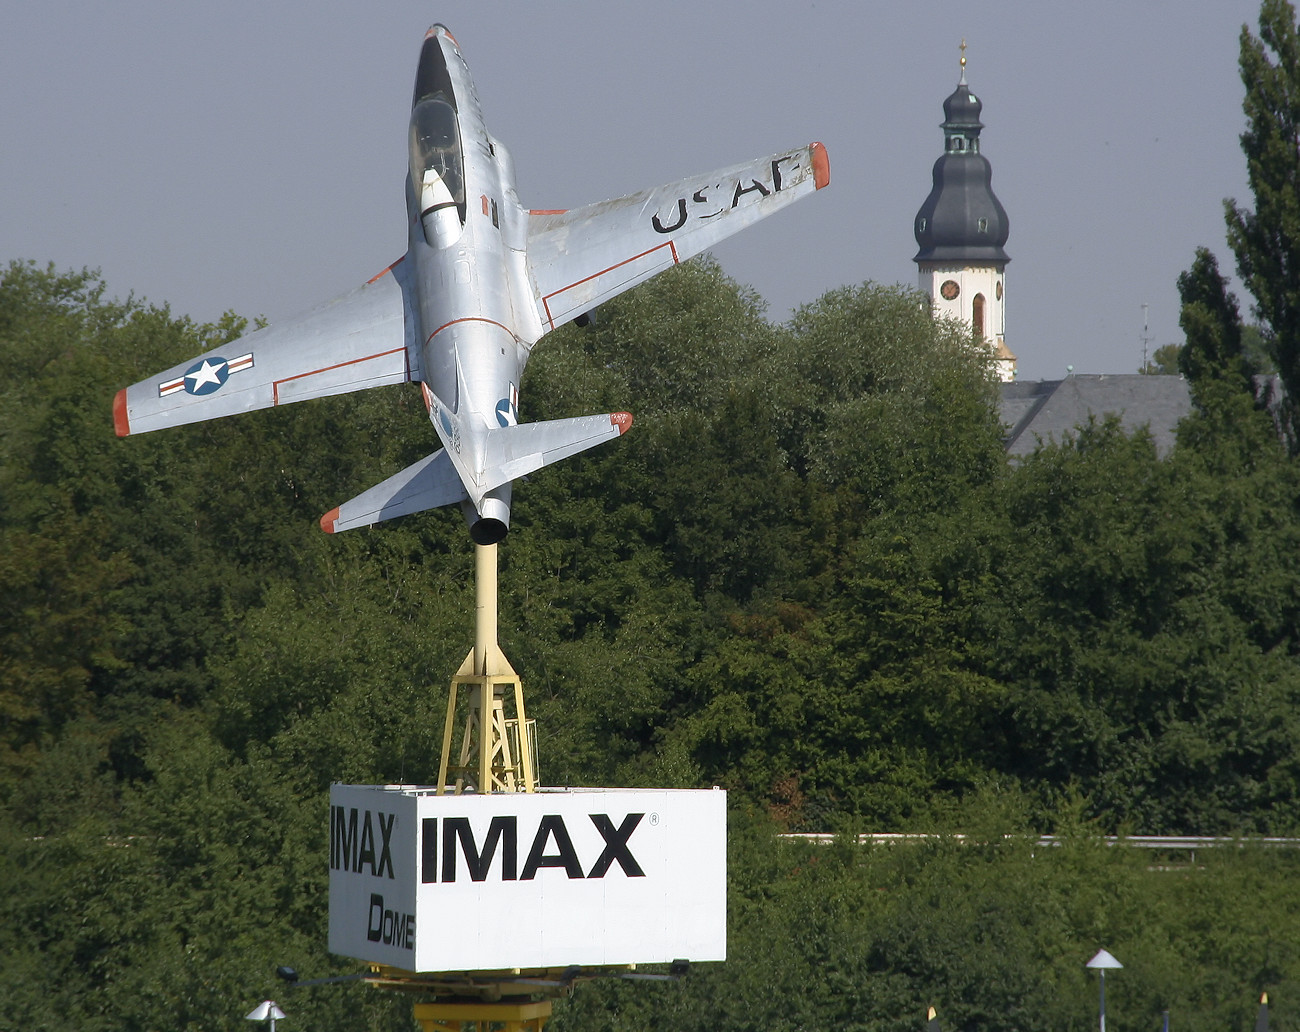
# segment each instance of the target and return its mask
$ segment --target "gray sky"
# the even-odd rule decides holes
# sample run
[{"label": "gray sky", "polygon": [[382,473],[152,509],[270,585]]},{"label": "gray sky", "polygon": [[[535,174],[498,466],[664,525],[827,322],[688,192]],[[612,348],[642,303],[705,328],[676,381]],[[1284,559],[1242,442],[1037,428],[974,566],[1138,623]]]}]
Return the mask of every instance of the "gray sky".
[{"label": "gray sky", "polygon": [[715,252],[728,274],[762,293],[774,319],[842,284],[916,282],[912,219],[931,188],[931,166],[942,150],[942,101],[958,83],[958,43],[967,38],[968,82],[984,103],[982,151],[993,165],[993,188],[1008,211],[1007,338],[1025,380],[1082,372],[1133,372],[1141,364],[1142,303],[1149,303],[1150,348],[1180,340],[1176,279],[1201,243],[1214,249],[1225,273],[1234,268],[1224,240],[1222,198],[1251,202],[1238,141],[1243,122],[1236,58],[1241,24],[1257,27],[1258,0],[1093,0],[1085,5],[1016,0],[893,2],[718,0],[519,2],[386,0],[381,4],[232,0],[198,6],[151,0],[51,0],[11,6],[0,34],[0,259],[29,258],[66,268],[99,267],[114,295],[134,294],[204,321],[230,310],[275,321],[349,290],[404,252],[405,132],[416,60],[426,26],[440,20],[454,33],[473,72],[490,129],[514,154],[522,203],[542,209],[578,206],[817,139],[827,144],[832,185],[723,244]]}]

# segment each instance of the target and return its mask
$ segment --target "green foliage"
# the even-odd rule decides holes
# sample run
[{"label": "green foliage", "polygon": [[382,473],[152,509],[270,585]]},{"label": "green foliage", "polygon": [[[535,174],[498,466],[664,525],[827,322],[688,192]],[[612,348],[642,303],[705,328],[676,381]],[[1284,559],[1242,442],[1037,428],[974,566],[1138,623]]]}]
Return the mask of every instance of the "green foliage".
[{"label": "green foliage", "polygon": [[1157,348],[1152,354],[1151,358],[1139,372],[1148,375],[1179,375],[1179,355],[1182,349],[1181,345],[1170,343]]},{"label": "green foliage", "polygon": [[1234,199],[1225,200],[1228,240],[1237,260],[1239,275],[1256,302],[1255,311],[1262,323],[1265,339],[1288,394],[1284,423],[1294,453],[1298,448],[1296,407],[1300,400],[1300,154],[1295,143],[1300,136],[1300,39],[1294,6],[1287,0],[1261,0],[1258,38],[1244,25],[1240,37],[1239,69],[1245,89],[1243,105],[1247,126],[1240,138],[1255,210],[1239,206]]},{"label": "green foliage", "polygon": [[1180,324],[1186,336],[1186,343],[1178,353],[1178,368],[1192,383],[1194,399],[1203,406],[1200,396],[1207,381],[1218,380],[1253,395],[1252,379],[1254,372],[1244,354],[1241,323],[1235,297],[1226,289],[1226,279],[1220,275],[1214,255],[1207,248],[1198,248],[1192,268],[1180,274],[1178,284],[1181,301]]},{"label": "green foliage", "polygon": [[[1000,768],[1051,796],[1078,782],[1113,829],[1128,823],[1143,830],[1212,833],[1295,826],[1297,797],[1289,791],[1262,807],[1264,797],[1290,780],[1290,759],[1268,740],[1295,734],[1285,716],[1298,685],[1292,644],[1297,588],[1281,551],[1297,531],[1293,501],[1296,471],[1276,447],[1251,454],[1257,468],[1224,476],[1218,455],[1189,449],[1162,463],[1143,437],[1125,437],[1114,422],[1087,428],[1065,447],[1041,449],[983,509],[995,509],[1002,532],[973,546],[988,558],[992,595],[976,602],[977,635],[985,638],[997,629],[1016,646],[1001,650],[988,671],[1011,692]],[[1256,701],[1282,720],[1262,721]],[[1244,398],[1247,417],[1259,417]]]},{"label": "green foliage", "polygon": [[944,1028],[1079,1029],[1096,1022],[1096,976],[1083,965],[1103,945],[1126,965],[1108,979],[1108,1019],[1117,1027],[1155,1028],[1167,1009],[1176,1025],[1200,1032],[1249,1029],[1259,986],[1284,1001],[1295,983],[1297,910],[1288,887],[1298,861],[1293,852],[1252,848],[1167,855],[1154,867],[1145,850],[1108,848],[1087,825],[1076,825],[1053,847],[1043,847],[983,804],[964,814],[969,826],[981,826],[980,835],[877,846],[815,845],[775,839],[771,827],[737,812],[731,815],[729,954],[726,964],[698,966],[681,984],[662,987],[602,983],[584,987],[556,1013],[552,1029],[628,1032],[633,1029],[715,1030],[833,1028],[896,1032],[923,1027],[926,1005],[936,1005]]},{"label": "green foliage", "polygon": [[[779,327],[711,261],[692,261],[603,307],[595,327],[555,332],[537,348],[524,383],[525,419],[629,408],[637,423],[620,442],[545,469],[519,485],[501,564],[501,646],[524,676],[545,783],[730,788],[730,958],[674,985],[586,985],[556,1014],[554,1029],[915,1028],[932,1000],[948,1027],[1077,1029],[1096,999],[1082,963],[1102,943],[1125,959],[1112,1007],[1151,1028],[1167,1006],[1181,1027],[1244,1029],[1257,989],[1296,984],[1290,852],[1225,851],[1174,872],[1148,871],[1145,856],[1100,845],[1098,831],[1289,834],[1300,824],[1300,679],[1298,671],[1300,484],[1268,418],[1239,387],[1210,375],[1171,458],[1106,422],[1008,466],[988,370],[960,326],[934,323],[915,291],[869,285],[831,292]],[[110,420],[112,391],[243,332],[235,315],[203,327],[137,300],[107,301],[99,276],[11,263],[0,285],[0,685],[0,1027],[218,1028],[273,993],[276,963],[321,976],[353,967],[325,953],[325,797],[329,782],[430,782],[436,773],[447,682],[472,642],[471,550],[458,512],[433,512],[330,538],[317,530],[319,514],[425,454],[432,441],[417,391],[392,388],[117,441]],[[410,1019],[405,1000],[340,988],[281,1000],[304,1028],[399,1027]],[[942,837],[897,847],[815,846],[775,838],[779,831],[933,831]],[[1027,836],[1052,829],[1066,842],[1044,852]]]},{"label": "green foliage", "polygon": [[763,378],[771,394],[778,437],[796,469],[818,483],[847,488],[859,501],[840,517],[856,521],[868,514],[921,511],[947,504],[955,494],[994,475],[1003,465],[995,389],[982,353],[956,323],[934,323],[921,295],[913,291],[869,285],[833,291],[796,313]]}]

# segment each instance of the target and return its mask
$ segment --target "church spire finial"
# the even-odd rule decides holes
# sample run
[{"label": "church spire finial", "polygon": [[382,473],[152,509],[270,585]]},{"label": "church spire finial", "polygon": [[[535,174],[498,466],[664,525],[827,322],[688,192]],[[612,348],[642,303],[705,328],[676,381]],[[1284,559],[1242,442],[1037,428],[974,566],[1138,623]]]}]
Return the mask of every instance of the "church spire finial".
[{"label": "church spire finial", "polygon": [[965,53],[967,46],[965,38],[963,37],[959,48],[961,52],[960,61],[961,74],[960,75],[959,85],[966,85],[966,57]]}]

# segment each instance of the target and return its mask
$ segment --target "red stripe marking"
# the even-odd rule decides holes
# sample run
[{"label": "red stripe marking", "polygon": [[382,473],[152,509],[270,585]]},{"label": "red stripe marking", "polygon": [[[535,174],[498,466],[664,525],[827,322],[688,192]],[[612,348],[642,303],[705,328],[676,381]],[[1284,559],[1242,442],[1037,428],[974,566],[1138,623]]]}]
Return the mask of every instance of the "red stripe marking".
[{"label": "red stripe marking", "polygon": [[557,215],[567,213],[568,209],[531,209],[529,214],[541,216],[546,215]]},{"label": "red stripe marking", "polygon": [[556,326],[550,309],[549,300],[577,286],[604,275],[616,269],[645,257],[664,247],[670,248],[672,255],[672,264],[678,264],[679,260],[673,240],[663,243],[582,279],[569,284],[543,297],[542,302],[545,307],[547,320],[552,330]]},{"label": "red stripe marking", "polygon": [[510,335],[512,339],[517,339],[511,329],[503,324],[494,320],[481,317],[466,317],[452,320],[435,329],[426,339],[426,344],[444,330],[456,324],[470,322],[480,322],[500,328]]},{"label": "red stripe marking", "polygon": [[367,281],[366,285],[373,284],[388,274],[398,265],[406,259],[404,255],[386,268]]},{"label": "red stripe marking", "polygon": [[[300,379],[352,365],[358,364],[405,351],[405,347],[402,347],[325,367],[324,367],[274,381],[272,385],[273,391],[273,405],[279,405],[280,385]],[[410,374],[408,362],[406,369],[406,376],[409,381]]]},{"label": "red stripe marking", "polygon": [[120,389],[115,396],[113,406],[114,425],[117,436],[124,437],[130,434],[129,418],[126,399],[126,389]]}]

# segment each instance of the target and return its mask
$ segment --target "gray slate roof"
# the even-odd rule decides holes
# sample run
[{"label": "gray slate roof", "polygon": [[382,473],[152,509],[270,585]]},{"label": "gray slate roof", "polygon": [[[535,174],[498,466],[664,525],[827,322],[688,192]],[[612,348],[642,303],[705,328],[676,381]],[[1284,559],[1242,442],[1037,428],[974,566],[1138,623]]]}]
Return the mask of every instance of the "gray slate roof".
[{"label": "gray slate roof", "polygon": [[1013,457],[1031,454],[1040,440],[1059,442],[1094,415],[1099,420],[1110,414],[1118,415],[1125,430],[1131,432],[1146,424],[1161,456],[1167,455],[1174,446],[1177,423],[1191,411],[1189,385],[1182,376],[1127,374],[1075,375],[1056,381],[1019,381],[1001,384],[1001,417],[1008,430],[1004,446]]}]

